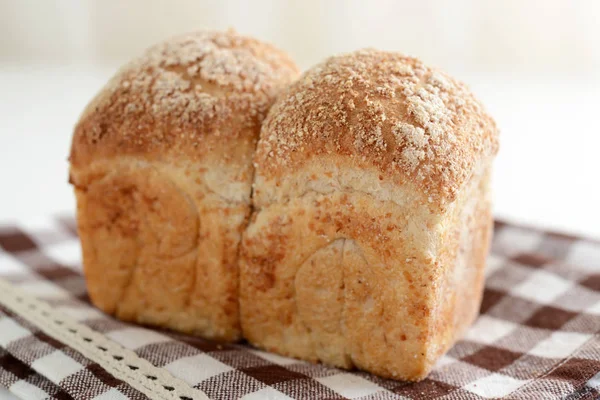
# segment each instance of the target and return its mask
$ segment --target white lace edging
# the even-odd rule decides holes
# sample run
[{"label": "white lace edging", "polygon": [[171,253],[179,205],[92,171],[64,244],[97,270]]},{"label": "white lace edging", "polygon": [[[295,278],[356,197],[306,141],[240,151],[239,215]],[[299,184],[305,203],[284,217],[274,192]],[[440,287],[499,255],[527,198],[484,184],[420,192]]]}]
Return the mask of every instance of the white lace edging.
[{"label": "white lace edging", "polygon": [[114,376],[122,380],[152,399],[171,400],[207,400],[208,396],[200,390],[193,388],[183,381],[173,376],[164,369],[156,367],[146,360],[139,357],[132,351],[124,348],[101,334],[61,313],[54,310],[46,303],[16,288],[4,280],[0,278],[0,302],[8,308],[53,338],[76,350],[89,359],[97,363]]}]

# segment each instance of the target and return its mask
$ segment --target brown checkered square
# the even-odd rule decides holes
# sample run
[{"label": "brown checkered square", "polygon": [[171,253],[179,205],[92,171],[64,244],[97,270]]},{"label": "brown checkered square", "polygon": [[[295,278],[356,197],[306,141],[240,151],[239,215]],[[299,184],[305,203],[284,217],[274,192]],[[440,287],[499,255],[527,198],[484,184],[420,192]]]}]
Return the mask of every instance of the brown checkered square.
[{"label": "brown checkered square", "polygon": [[256,367],[243,369],[242,371],[246,374],[268,385],[272,386],[277,383],[293,380],[302,379],[305,377],[302,373],[295,372],[277,365],[264,365]]},{"label": "brown checkered square", "polygon": [[525,325],[537,328],[552,330],[558,330],[568,322],[577,316],[577,313],[568,311],[551,306],[543,306],[536,311],[531,317],[524,322]]},{"label": "brown checkered square", "polygon": [[461,360],[488,370],[496,372],[512,364],[522,356],[522,353],[512,351],[492,346],[487,346],[469,356]]},{"label": "brown checkered square", "polygon": [[593,274],[584,279],[580,284],[596,292],[600,292],[600,273],[596,274]]},{"label": "brown checkered square", "polygon": [[480,309],[480,314],[484,314],[488,313],[490,309],[500,302],[506,295],[503,291],[493,289],[489,288],[485,288],[483,296],[482,303]]},{"label": "brown checkered square", "polygon": [[12,253],[18,253],[30,250],[33,250],[37,248],[36,244],[27,233],[20,230],[19,228],[14,227],[9,229],[3,228],[0,232],[0,247],[6,251]]},{"label": "brown checkered square", "polygon": [[400,395],[406,396],[410,398],[437,398],[451,393],[457,389],[457,387],[446,383],[429,379],[414,384],[410,384],[397,388],[394,392]]},{"label": "brown checkered square", "polygon": [[24,379],[36,373],[34,370],[26,364],[20,361],[8,352],[4,352],[0,356],[0,366],[7,372],[11,374],[15,377],[19,379]]},{"label": "brown checkered square", "polygon": [[248,351],[237,349],[235,350],[226,350],[214,352],[211,352],[210,355],[217,360],[236,369],[244,370],[245,369],[271,365],[270,362]]},{"label": "brown checkered square", "polygon": [[512,261],[517,263],[523,265],[531,267],[538,268],[542,267],[552,261],[552,259],[540,253],[523,253],[516,256],[512,257]]},{"label": "brown checkered square", "polygon": [[600,360],[595,360],[575,358],[571,358],[558,366],[545,376],[546,378],[563,380],[572,384],[580,384],[586,382],[600,371]]}]

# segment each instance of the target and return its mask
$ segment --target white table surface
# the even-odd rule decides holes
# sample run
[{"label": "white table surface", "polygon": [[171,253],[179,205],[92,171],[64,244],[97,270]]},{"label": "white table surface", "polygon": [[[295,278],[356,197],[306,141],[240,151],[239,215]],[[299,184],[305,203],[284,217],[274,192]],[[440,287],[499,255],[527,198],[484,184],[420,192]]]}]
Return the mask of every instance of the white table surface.
[{"label": "white table surface", "polygon": [[[600,170],[600,83],[580,80],[524,79],[501,79],[489,77],[464,78],[483,101],[502,129],[501,150],[495,165],[494,187],[496,217],[600,238],[600,194],[598,174]],[[87,102],[112,73],[112,69],[80,65],[62,66],[0,65],[0,221],[31,219],[59,214],[73,214],[74,201],[71,189],[67,183],[67,158],[73,125]],[[13,398],[8,392],[0,390],[0,400]]]}]

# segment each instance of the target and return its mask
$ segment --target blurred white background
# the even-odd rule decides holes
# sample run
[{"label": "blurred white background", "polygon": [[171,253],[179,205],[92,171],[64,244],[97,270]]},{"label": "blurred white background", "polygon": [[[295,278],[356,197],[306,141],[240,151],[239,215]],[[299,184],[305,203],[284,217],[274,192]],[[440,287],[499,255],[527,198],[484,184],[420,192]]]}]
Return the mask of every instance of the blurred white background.
[{"label": "blurred white background", "polygon": [[495,179],[496,214],[499,218],[600,237],[600,181],[600,157],[597,153],[600,141],[600,0],[413,1],[300,1],[262,0],[258,1],[38,0],[0,0],[0,213],[0,221],[74,212],[74,200],[67,182],[67,157],[72,127],[87,102],[121,64],[155,42],[181,32],[208,28],[225,29],[229,27],[271,42],[288,51],[304,69],[331,54],[366,47],[396,50],[419,56],[428,63],[439,66],[469,84],[496,119],[502,131],[500,154],[496,162]]}]

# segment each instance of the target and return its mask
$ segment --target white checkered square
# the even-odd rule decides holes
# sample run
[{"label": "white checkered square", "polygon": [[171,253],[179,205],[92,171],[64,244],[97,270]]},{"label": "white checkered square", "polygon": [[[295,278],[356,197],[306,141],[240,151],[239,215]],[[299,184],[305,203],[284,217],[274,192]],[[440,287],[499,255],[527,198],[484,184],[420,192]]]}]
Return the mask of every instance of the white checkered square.
[{"label": "white checkered square", "polygon": [[30,273],[26,265],[25,265],[16,258],[5,252],[0,248],[0,275],[8,275],[26,273]]},{"label": "white checkered square", "polygon": [[265,352],[260,350],[250,350],[251,352],[264,359],[278,365],[283,366],[294,364],[303,363],[303,361],[296,359],[291,358],[282,356],[272,353]]},{"label": "white checkered square", "polygon": [[600,272],[600,245],[584,241],[578,241],[572,245],[566,259],[566,263],[579,268],[587,270],[590,272]]},{"label": "white checkered square", "polygon": [[46,377],[53,382],[57,384],[68,376],[72,375],[85,368],[84,366],[71,358],[61,351],[57,350],[35,361],[31,365],[31,367],[40,374]]},{"label": "white checkered square", "polygon": [[600,372],[593,377],[587,382],[587,386],[593,388],[600,388]]},{"label": "white checkered square", "polygon": [[499,319],[486,315],[481,315],[474,324],[467,332],[465,336],[465,339],[480,343],[488,344],[492,344],[501,338],[509,334],[517,329],[518,325],[509,321]]},{"label": "white checkered square", "polygon": [[586,309],[586,312],[590,314],[596,315],[600,315],[600,302],[598,302]]},{"label": "white checkered square", "polygon": [[166,365],[164,368],[170,372],[175,376],[183,380],[191,385],[194,385],[217,375],[233,370],[233,368],[213,358],[206,354],[199,354],[194,356],[181,358]]},{"label": "white checkered square", "polygon": [[290,397],[273,388],[269,387],[264,388],[252,393],[250,393],[240,398],[240,400],[294,400]]},{"label": "white checkered square", "polygon": [[330,388],[337,393],[347,398],[353,399],[373,394],[383,389],[378,385],[359,376],[349,373],[343,373],[334,375],[315,379],[324,385]]},{"label": "white checkered square", "polygon": [[54,218],[46,216],[44,217],[37,216],[19,222],[19,228],[26,232],[30,238],[40,246],[72,240],[73,236],[65,227],[58,223]]},{"label": "white checkered square", "polygon": [[553,333],[546,339],[537,344],[534,348],[531,349],[529,353],[536,356],[559,359],[567,357],[570,355],[593,336],[590,334],[585,334],[570,332],[562,332],[558,331]]},{"label": "white checkered square", "polygon": [[29,383],[23,380],[19,380],[9,387],[10,391],[17,396],[22,399],[35,400],[41,400],[50,398],[49,394],[40,388]]},{"label": "white checkered square", "polygon": [[458,360],[452,357],[447,355],[443,355],[438,360],[435,365],[434,369],[441,369],[458,361]]},{"label": "white checkered square", "polygon": [[520,387],[528,383],[530,381],[523,381],[501,374],[495,373],[479,379],[465,386],[465,389],[485,398],[498,398],[509,394]]},{"label": "white checkered square", "polygon": [[506,259],[497,255],[490,253],[487,258],[486,261],[485,276],[488,277],[498,270],[503,267],[506,262]]},{"label": "white checkered square", "polygon": [[555,274],[550,273],[544,270],[536,270],[530,275],[528,279],[518,285],[511,290],[511,294],[538,303],[545,304],[549,304],[555,299],[570,289],[575,284]]},{"label": "white checkered square", "polygon": [[111,388],[111,389],[93,398],[95,400],[126,400],[129,398],[115,388]]},{"label": "white checkered square", "polygon": [[31,332],[21,326],[13,320],[7,317],[0,317],[0,346],[5,347],[10,343],[14,341],[31,335]]},{"label": "white checkered square", "polygon": [[171,340],[168,336],[159,333],[148,329],[138,328],[134,327],[130,328],[121,329],[110,332],[106,335],[126,348],[133,350],[151,344],[163,342]]},{"label": "white checkered square", "polygon": [[533,252],[542,244],[543,236],[541,233],[516,227],[508,226],[502,229],[495,235],[493,248],[496,252],[511,257],[522,253]]},{"label": "white checkered square", "polygon": [[68,266],[78,266],[82,264],[81,249],[81,245],[77,239],[73,239],[68,241],[62,242],[56,244],[45,246],[42,251],[52,259],[60,264]]}]

